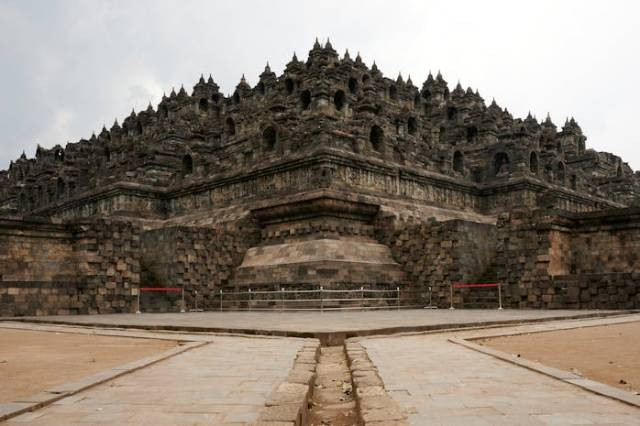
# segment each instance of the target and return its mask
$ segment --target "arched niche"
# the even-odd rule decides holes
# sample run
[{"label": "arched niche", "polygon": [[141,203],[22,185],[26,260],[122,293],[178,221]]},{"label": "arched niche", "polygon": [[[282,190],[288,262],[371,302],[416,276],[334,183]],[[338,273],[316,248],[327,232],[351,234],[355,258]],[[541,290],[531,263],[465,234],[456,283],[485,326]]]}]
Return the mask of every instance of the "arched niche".
[{"label": "arched niche", "polygon": [[185,176],[189,175],[193,173],[193,159],[191,155],[187,154],[183,156],[182,163],[182,175]]},{"label": "arched niche", "polygon": [[478,134],[478,128],[475,126],[470,126],[466,128],[466,139],[468,143],[471,143],[476,142]]},{"label": "arched niche", "polygon": [[349,91],[351,94],[355,94],[357,92],[358,88],[358,81],[355,77],[351,77],[348,81],[348,87]]},{"label": "arched niche", "polygon": [[556,175],[557,183],[561,185],[565,185],[565,167],[564,162],[560,161],[557,166],[557,171]]},{"label": "arched niche", "polygon": [[342,111],[345,105],[345,95],[344,91],[340,90],[338,90],[334,95],[333,100],[334,105],[337,111]]},{"label": "arched niche", "polygon": [[408,118],[407,125],[408,132],[410,135],[414,135],[417,133],[418,127],[417,119],[412,116]]},{"label": "arched niche", "polygon": [[56,195],[59,200],[65,196],[66,186],[65,182],[63,178],[59,177],[56,182]]},{"label": "arched niche", "polygon": [[301,106],[303,110],[306,110],[310,109],[311,101],[311,94],[309,90],[304,90],[300,95],[300,100]]},{"label": "arched niche", "polygon": [[285,78],[285,87],[288,94],[291,95],[294,91],[295,87],[295,83],[294,82],[291,78],[287,78],[286,80]]},{"label": "arched niche", "polygon": [[376,152],[381,152],[383,148],[384,138],[384,133],[381,127],[375,125],[371,127],[370,132],[369,139],[372,147]]},{"label": "arched niche", "polygon": [[570,177],[570,185],[571,189],[576,190],[577,188],[577,176],[574,174],[573,173]]},{"label": "arched niche", "polygon": [[538,156],[535,152],[531,152],[529,160],[529,169],[531,173],[537,175],[538,173],[539,167],[538,160]]},{"label": "arched niche", "polygon": [[503,174],[508,173],[509,169],[509,158],[506,152],[499,152],[494,155],[493,162],[493,171],[494,175],[499,175]]},{"label": "arched niche", "polygon": [[453,168],[454,172],[461,174],[464,174],[464,158],[463,154],[459,151],[456,151],[453,156]]},{"label": "arched niche", "polygon": [[391,85],[389,88],[389,95],[390,99],[395,100],[398,98],[398,93],[397,86],[395,85]]},{"label": "arched niche", "polygon": [[277,136],[277,130],[272,126],[268,126],[263,130],[262,135],[263,147],[265,151],[269,152],[274,150],[276,146],[278,134]]},{"label": "arched niche", "polygon": [[458,113],[458,112],[457,108],[451,106],[447,108],[447,119],[450,120],[456,120]]},{"label": "arched niche", "polygon": [[236,133],[236,127],[235,122],[232,117],[228,117],[225,122],[225,133],[229,136],[234,136]]}]

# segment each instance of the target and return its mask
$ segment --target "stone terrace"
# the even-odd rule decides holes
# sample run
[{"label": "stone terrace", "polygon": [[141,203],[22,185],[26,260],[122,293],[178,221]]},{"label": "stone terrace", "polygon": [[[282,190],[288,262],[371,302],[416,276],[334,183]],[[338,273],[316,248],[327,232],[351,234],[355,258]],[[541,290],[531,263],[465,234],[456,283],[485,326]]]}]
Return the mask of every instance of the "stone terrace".
[{"label": "stone terrace", "polygon": [[414,309],[407,310],[307,312],[218,312],[147,314],[79,315],[40,317],[27,317],[20,320],[65,324],[88,325],[107,327],[118,327],[175,330],[182,331],[201,331],[283,335],[303,337],[318,337],[326,343],[331,338],[335,344],[341,344],[344,338],[372,334],[387,334],[397,332],[406,332],[499,324],[541,321],[555,319],[618,315],[623,314],[628,311],[576,310],[437,310]]}]

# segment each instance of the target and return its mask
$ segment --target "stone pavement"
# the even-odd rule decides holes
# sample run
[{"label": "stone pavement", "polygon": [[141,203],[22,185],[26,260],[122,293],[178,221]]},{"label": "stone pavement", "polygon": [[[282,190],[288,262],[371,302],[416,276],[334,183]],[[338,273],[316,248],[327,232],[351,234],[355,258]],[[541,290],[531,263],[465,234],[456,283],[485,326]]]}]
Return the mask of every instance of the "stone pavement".
[{"label": "stone pavement", "polygon": [[[306,337],[319,333],[329,333],[346,332],[353,336],[377,333],[412,331],[493,323],[549,320],[555,318],[567,318],[579,316],[612,315],[623,313],[625,311],[575,310],[484,310],[413,309],[405,310],[303,312],[293,311],[239,312],[235,311],[223,312],[202,312],[150,314],[69,315],[33,317],[25,317],[20,320],[92,325],[136,327],[167,328],[188,331],[233,331],[237,332],[275,334]],[[17,318],[6,318],[13,321]]]},{"label": "stone pavement", "polygon": [[305,340],[284,338],[274,339],[215,336],[212,342],[202,347],[191,350],[154,365],[60,400],[45,408],[13,418],[8,423],[20,423],[50,425],[91,424],[95,423],[172,425],[193,424],[242,424],[256,421],[269,395],[287,376],[293,364],[297,351],[302,348]]},{"label": "stone pavement", "polygon": [[[406,411],[410,424],[516,425],[591,424],[640,425],[640,409],[592,393],[572,385],[447,341],[451,337],[467,338],[640,321],[640,314],[524,324],[486,329],[470,329],[427,334],[361,337],[357,339],[366,350],[393,401]],[[266,336],[242,336],[117,329],[45,324],[29,324],[4,321],[0,327],[28,329],[55,332],[66,332],[193,341],[205,345],[60,400],[46,407],[11,419],[11,423],[54,425],[107,423],[114,424],[250,424],[257,419],[273,391],[286,379],[292,368],[297,353],[309,340]],[[401,314],[409,314],[414,320],[422,315],[437,325],[437,318],[465,322],[475,319],[503,318],[534,318],[558,316],[556,311],[491,312],[487,311],[441,311],[436,313],[419,311],[364,312],[377,325],[392,318],[399,322],[410,322]],[[308,320],[326,314],[302,315],[269,313],[253,314],[253,318]],[[364,313],[330,313],[324,329],[339,325],[337,321]],[[181,316],[185,320],[219,318],[212,313]],[[160,315],[133,316],[133,318],[180,318],[177,314],[171,317]],[[295,327],[295,321],[281,326]],[[361,318],[355,325],[364,325]]]},{"label": "stone pavement", "polygon": [[[447,341],[450,336],[463,337],[491,334],[484,330],[450,333],[370,338],[364,338],[359,341],[366,349],[370,358],[376,366],[388,392],[408,414],[409,423],[417,425],[431,424],[454,425],[560,425],[575,424],[640,425],[640,409],[597,395],[574,386]],[[542,328],[542,324],[495,330],[495,334],[517,333]],[[589,323],[596,325],[604,320],[569,321],[552,324],[553,328],[575,327]]]}]

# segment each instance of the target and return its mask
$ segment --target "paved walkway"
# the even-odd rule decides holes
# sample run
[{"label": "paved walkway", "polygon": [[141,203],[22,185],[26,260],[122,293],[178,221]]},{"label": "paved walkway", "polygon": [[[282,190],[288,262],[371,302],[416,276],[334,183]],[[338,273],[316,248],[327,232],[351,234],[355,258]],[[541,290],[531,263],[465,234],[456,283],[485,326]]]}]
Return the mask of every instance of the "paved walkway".
[{"label": "paved walkway", "polygon": [[122,326],[183,327],[190,330],[202,329],[212,331],[255,331],[288,333],[295,336],[305,333],[379,331],[392,328],[401,331],[468,324],[478,324],[496,322],[515,322],[590,315],[615,314],[616,311],[562,310],[454,310],[442,309],[436,310],[415,309],[402,310],[319,312],[214,312],[159,314],[131,314],[85,315],[30,317],[39,321],[50,321],[81,324],[98,324],[106,326]]},{"label": "paved walkway", "polygon": [[[447,341],[447,337],[487,334],[485,330],[472,332],[386,337],[362,339],[360,343],[366,348],[370,358],[376,366],[388,392],[409,414],[410,424],[475,425],[572,425],[577,424],[640,425],[640,409],[592,393],[579,388]],[[498,333],[517,332],[541,326],[524,326],[511,329],[500,329]]]},{"label": "paved walkway", "polygon": [[[493,334],[500,335],[538,330],[558,329],[640,320],[640,314],[600,319],[567,320],[487,329],[440,333],[369,337],[361,340],[392,398],[407,411],[411,424],[518,425],[595,424],[640,425],[640,409],[589,392],[577,387],[446,341],[450,337],[468,337]],[[273,389],[285,379],[293,364],[293,360],[305,341],[301,339],[141,331],[3,322],[0,327],[89,334],[120,335],[143,338],[183,339],[207,344],[56,402],[49,406],[11,419],[10,423],[55,425],[111,423],[116,424],[247,424],[255,421]],[[410,322],[405,316],[436,324],[440,321],[478,322],[499,319],[528,319],[558,316],[558,311],[442,311],[416,311],[308,314],[285,313],[210,313],[183,315],[101,316],[90,319],[129,318],[139,321],[155,318],[163,323],[175,318],[200,324],[211,318],[218,320],[229,314],[244,321],[266,319],[276,326],[275,319],[292,321],[279,326],[293,327],[302,322],[327,318],[326,328],[344,326],[336,322],[356,318],[356,326],[363,326],[368,315],[372,327],[392,320],[397,323]]]},{"label": "paved walkway", "polygon": [[297,352],[305,342],[300,339],[268,339],[225,336],[215,336],[212,342],[203,347],[195,349],[62,400],[42,409],[16,417],[8,422],[47,425],[92,424],[100,423],[121,424],[177,425],[210,424],[242,424],[255,421],[268,396],[274,388],[285,379],[292,366]]}]

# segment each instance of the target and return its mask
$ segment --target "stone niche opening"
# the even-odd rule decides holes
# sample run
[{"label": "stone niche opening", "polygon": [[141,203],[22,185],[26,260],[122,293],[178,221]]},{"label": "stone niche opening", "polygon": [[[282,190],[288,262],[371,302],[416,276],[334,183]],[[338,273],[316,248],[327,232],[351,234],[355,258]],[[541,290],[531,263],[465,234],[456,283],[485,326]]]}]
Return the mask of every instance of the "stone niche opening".
[{"label": "stone niche opening", "polygon": [[252,214],[261,227],[261,242],[247,251],[240,266],[236,270],[231,284],[238,289],[314,289],[322,286],[326,289],[358,289],[362,286],[366,288],[395,289],[397,285],[403,288],[409,284],[399,264],[393,260],[389,247],[375,240],[373,222],[379,211],[378,205],[326,195],[252,210]]}]

